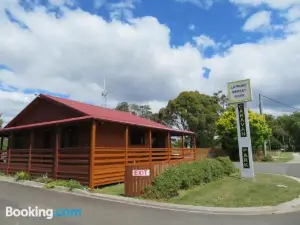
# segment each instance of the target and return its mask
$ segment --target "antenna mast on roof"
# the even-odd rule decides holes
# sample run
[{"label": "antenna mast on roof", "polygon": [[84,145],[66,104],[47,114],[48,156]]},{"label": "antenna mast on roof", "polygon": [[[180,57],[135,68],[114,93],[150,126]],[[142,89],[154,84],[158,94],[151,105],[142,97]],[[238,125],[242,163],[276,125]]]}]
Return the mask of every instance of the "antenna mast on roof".
[{"label": "antenna mast on roof", "polygon": [[107,103],[107,99],[108,91],[106,89],[106,80],[104,76],[104,89],[102,93],[102,95],[104,98],[104,106],[105,108]]}]

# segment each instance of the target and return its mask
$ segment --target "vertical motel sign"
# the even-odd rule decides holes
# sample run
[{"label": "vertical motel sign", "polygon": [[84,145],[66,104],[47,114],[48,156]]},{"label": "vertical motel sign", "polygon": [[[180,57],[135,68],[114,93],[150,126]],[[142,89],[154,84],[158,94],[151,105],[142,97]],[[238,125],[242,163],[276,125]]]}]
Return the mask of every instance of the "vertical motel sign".
[{"label": "vertical motel sign", "polygon": [[237,121],[237,126],[239,149],[239,155],[240,159],[241,173],[242,177],[249,177],[254,178],[254,170],[252,150],[251,138],[249,122],[247,102],[252,101],[252,92],[249,78],[248,80],[244,80],[228,83],[227,88],[228,86],[228,100],[229,104],[235,104],[236,115]]}]

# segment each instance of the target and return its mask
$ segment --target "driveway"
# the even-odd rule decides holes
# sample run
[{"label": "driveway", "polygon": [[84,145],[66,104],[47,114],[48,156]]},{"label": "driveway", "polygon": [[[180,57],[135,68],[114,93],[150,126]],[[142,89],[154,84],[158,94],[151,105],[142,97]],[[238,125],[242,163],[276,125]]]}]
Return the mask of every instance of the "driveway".
[{"label": "driveway", "polygon": [[[300,212],[282,215],[260,216],[232,216],[210,215],[163,210],[156,209],[111,202],[79,196],[70,195],[47,190],[32,188],[10,183],[0,182],[0,224],[7,225],[81,225],[149,225],[157,224],[158,225],[181,225],[185,224],[194,225],[251,225],[255,224],[264,225],[299,225],[300,217]],[[41,208],[82,208],[82,216],[78,218],[57,218],[52,220],[40,219],[27,219],[5,218],[5,206],[11,206],[15,208],[26,208],[29,206],[38,206]],[[300,177],[300,164],[256,164],[256,171],[267,172],[276,172]]]},{"label": "driveway", "polygon": [[293,153],[294,159],[293,160],[288,162],[289,163],[300,163],[300,153]]}]

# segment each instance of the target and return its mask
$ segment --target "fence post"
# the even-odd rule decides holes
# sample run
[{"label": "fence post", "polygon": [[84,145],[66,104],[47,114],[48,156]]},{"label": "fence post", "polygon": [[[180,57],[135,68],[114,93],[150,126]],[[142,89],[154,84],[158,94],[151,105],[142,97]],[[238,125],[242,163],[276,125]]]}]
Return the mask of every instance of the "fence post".
[{"label": "fence post", "polygon": [[150,128],[149,131],[149,144],[150,158],[149,160],[151,165],[152,161],[152,132]]},{"label": "fence post", "polygon": [[11,150],[14,145],[13,142],[14,144],[14,136],[12,132],[10,132],[10,134],[8,142],[7,157],[7,163],[6,174],[9,174],[9,170],[11,157]]},{"label": "fence post", "polygon": [[168,163],[170,163],[171,159],[171,140],[170,133],[168,130],[168,142],[167,140],[168,148]]},{"label": "fence post", "polygon": [[31,130],[30,135],[30,143],[29,147],[28,160],[28,172],[30,175],[31,165],[31,161],[32,155],[31,157],[32,153],[33,146],[34,140],[34,130]]},{"label": "fence post", "polygon": [[3,145],[4,137],[2,136],[1,138],[0,149],[2,152],[3,148]]},{"label": "fence post", "polygon": [[129,134],[127,133],[129,133],[128,129],[128,125],[126,125],[125,132],[125,166],[128,165],[128,142],[129,142],[128,140],[129,136],[128,138]]},{"label": "fence post", "polygon": [[193,138],[193,142],[194,142],[193,146],[194,160],[196,160],[196,147],[197,149],[196,144],[196,135],[194,135]]},{"label": "fence post", "polygon": [[89,187],[92,191],[94,188],[94,166],[95,154],[96,136],[96,129],[97,125],[95,120],[93,120],[91,128],[90,152],[90,163],[89,180]]},{"label": "fence post", "polygon": [[58,125],[56,125],[55,132],[55,146],[53,156],[54,154],[53,167],[53,178],[56,179],[57,179],[58,167],[58,160],[60,144],[60,126]]},{"label": "fence post", "polygon": [[182,133],[181,138],[181,147],[182,157],[183,162],[184,160],[184,137]]}]

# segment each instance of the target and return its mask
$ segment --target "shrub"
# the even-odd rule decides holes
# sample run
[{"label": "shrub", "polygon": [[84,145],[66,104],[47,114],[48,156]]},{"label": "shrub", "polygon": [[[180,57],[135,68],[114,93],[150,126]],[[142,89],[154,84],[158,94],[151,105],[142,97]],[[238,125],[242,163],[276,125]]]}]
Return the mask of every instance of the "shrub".
[{"label": "shrub", "polygon": [[272,138],[271,141],[271,150],[280,150],[282,147],[282,145],[280,141],[275,138]]},{"label": "shrub", "polygon": [[268,154],[261,159],[261,160],[265,162],[269,162],[274,161],[273,156],[272,158],[271,154],[268,153]]},{"label": "shrub", "polygon": [[45,174],[39,177],[36,177],[34,180],[34,181],[42,183],[50,183],[50,182],[54,180],[50,178],[49,178],[47,174]]},{"label": "shrub", "polygon": [[31,177],[27,172],[23,171],[19,172],[17,172],[14,177],[15,177],[16,182],[17,181],[24,180],[30,180],[31,178]]},{"label": "shrub", "polygon": [[208,183],[214,180],[220,179],[233,173],[237,171],[233,164],[228,157],[223,157],[221,158],[211,159],[207,159],[189,164],[179,164],[173,167],[169,168],[163,173],[159,176],[155,178],[153,182],[151,187],[147,187],[144,191],[143,197],[146,198],[158,199],[163,198],[170,198],[178,195],[178,191],[182,189],[188,189],[198,185]]},{"label": "shrub", "polygon": [[240,170],[236,168],[232,162],[229,157],[220,157],[216,159],[218,160],[222,163],[223,167],[224,170],[226,175],[231,175],[231,174],[239,171]]},{"label": "shrub", "polygon": [[82,189],[84,188],[78,181],[74,180],[54,180],[52,181],[51,181],[44,186],[45,188],[49,189],[53,188],[57,186],[68,187],[70,192],[71,191],[74,189]]}]

